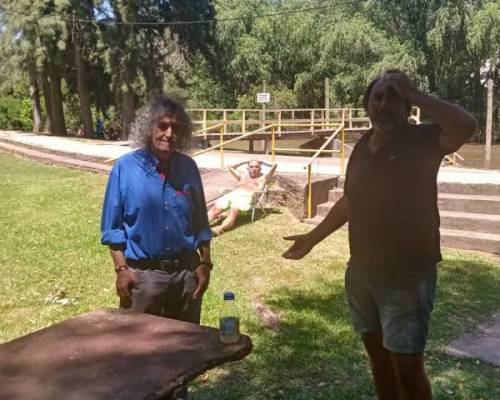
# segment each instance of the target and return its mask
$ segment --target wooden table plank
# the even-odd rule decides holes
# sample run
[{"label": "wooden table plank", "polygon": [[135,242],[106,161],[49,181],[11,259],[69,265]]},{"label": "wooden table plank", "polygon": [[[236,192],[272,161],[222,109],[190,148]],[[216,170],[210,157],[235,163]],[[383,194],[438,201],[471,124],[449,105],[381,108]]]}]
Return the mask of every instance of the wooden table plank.
[{"label": "wooden table plank", "polygon": [[159,399],[170,393],[176,388],[207,370],[226,362],[240,360],[250,353],[252,346],[250,338],[242,334],[239,342],[233,345],[224,345],[218,341],[218,330],[185,322],[115,309],[107,309],[87,313],[6,343],[0,345],[0,399],[18,400],[50,400]]}]

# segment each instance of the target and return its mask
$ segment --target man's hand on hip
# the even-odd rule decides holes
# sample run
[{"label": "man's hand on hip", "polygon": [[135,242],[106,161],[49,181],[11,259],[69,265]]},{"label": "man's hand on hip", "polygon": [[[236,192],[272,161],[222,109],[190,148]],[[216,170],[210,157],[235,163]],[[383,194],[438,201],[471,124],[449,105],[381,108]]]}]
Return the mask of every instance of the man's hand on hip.
[{"label": "man's hand on hip", "polygon": [[116,281],[116,285],[117,293],[121,300],[123,305],[127,308],[131,306],[132,301],[131,296],[131,287],[135,284],[137,280],[136,275],[134,271],[130,269],[125,269],[117,273]]},{"label": "man's hand on hip", "polygon": [[198,299],[202,297],[204,293],[207,289],[209,284],[211,268],[203,263],[198,266],[194,272],[198,279],[198,284],[193,294],[193,299]]}]

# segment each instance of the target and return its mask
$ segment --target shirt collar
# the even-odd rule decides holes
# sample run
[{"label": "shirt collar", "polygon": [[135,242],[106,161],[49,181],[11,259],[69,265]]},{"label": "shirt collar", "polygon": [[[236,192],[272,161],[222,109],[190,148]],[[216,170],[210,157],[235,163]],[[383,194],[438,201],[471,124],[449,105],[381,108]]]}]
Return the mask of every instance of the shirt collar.
[{"label": "shirt collar", "polygon": [[[142,149],[141,153],[145,167],[149,170],[154,171],[156,171],[159,163],[159,160],[155,157],[153,153],[147,149]],[[177,151],[174,151],[171,161],[170,166],[170,172],[174,171],[173,170],[173,164],[176,157]]]},{"label": "shirt collar", "polygon": [[379,154],[384,154],[393,151],[398,148],[401,143],[408,137],[409,132],[408,128],[403,129],[395,136],[390,140],[383,145],[376,154],[372,154],[369,145],[369,141],[374,132],[372,127],[369,130],[365,132],[360,140],[360,144],[362,144],[362,150],[370,155],[375,156]]}]

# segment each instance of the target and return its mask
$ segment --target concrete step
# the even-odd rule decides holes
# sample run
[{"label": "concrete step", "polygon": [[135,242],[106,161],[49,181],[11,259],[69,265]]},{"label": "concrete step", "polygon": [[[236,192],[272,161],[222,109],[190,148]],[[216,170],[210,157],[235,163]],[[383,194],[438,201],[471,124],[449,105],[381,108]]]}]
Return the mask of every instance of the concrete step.
[{"label": "concrete step", "polygon": [[[494,234],[500,232],[500,215],[496,215],[479,213],[471,213],[448,211],[440,211],[441,221],[441,226],[446,229],[463,230]],[[317,206],[317,213],[315,217],[310,220],[310,223],[318,223],[326,216],[328,212],[335,203],[334,201],[330,201]]]},{"label": "concrete step", "polygon": [[[500,234],[496,234],[480,232],[475,232],[464,230],[441,228],[441,242],[444,247],[482,251],[492,253],[500,254]],[[324,218],[320,216],[316,216],[303,222],[314,225],[318,225]],[[346,225],[342,229],[347,228],[347,223]]]},{"label": "concrete step", "polygon": [[497,234],[459,230],[447,229],[441,228],[441,242],[443,246],[462,249],[477,250],[492,253],[500,254],[500,234]]},{"label": "concrete step", "polygon": [[326,216],[328,212],[335,203],[335,201],[328,201],[328,202],[320,204],[317,207],[317,212],[315,218],[318,217],[322,219]]},{"label": "concrete step", "polygon": [[344,187],[345,181],[345,177],[344,175],[340,175],[338,178],[338,180],[337,187],[343,189]]},{"label": "concrete step", "polygon": [[493,214],[500,215],[500,196],[486,195],[451,194],[449,193],[439,193],[438,202],[439,209],[442,211],[450,211],[470,213]]},{"label": "concrete step", "polygon": [[463,230],[467,230],[476,232],[491,233],[496,234],[500,232],[500,215],[485,214],[479,213],[470,213],[450,211],[440,211],[441,225],[444,229]]},{"label": "concrete step", "polygon": [[[492,214],[496,214],[500,215],[500,196],[490,195],[453,194],[451,193],[439,193],[438,198],[438,206],[441,211],[448,211],[472,213]],[[344,189],[339,188],[335,188],[329,191],[328,200],[330,202],[334,202],[341,198]]]},{"label": "concrete step", "polygon": [[331,202],[335,202],[341,198],[343,194],[343,188],[337,188],[339,187],[329,190],[328,197],[328,201]]},{"label": "concrete step", "polygon": [[314,225],[318,225],[324,218],[323,216],[316,215],[316,216],[312,218],[308,218],[303,221],[304,222],[308,224]]},{"label": "concrete step", "polygon": [[450,182],[438,182],[438,189],[439,193],[463,194],[478,195],[487,195],[500,196],[500,185],[496,184],[469,184]]}]

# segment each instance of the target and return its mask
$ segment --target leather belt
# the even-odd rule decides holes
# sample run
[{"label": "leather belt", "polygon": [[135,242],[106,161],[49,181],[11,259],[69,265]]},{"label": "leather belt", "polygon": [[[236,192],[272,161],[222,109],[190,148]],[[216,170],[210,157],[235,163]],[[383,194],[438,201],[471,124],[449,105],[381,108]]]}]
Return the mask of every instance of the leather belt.
[{"label": "leather belt", "polygon": [[160,258],[137,260],[127,259],[127,265],[133,268],[144,270],[149,269],[163,271],[171,274],[185,269],[190,270],[194,270],[199,264],[199,256],[195,253],[186,257],[167,259],[158,259]]}]

